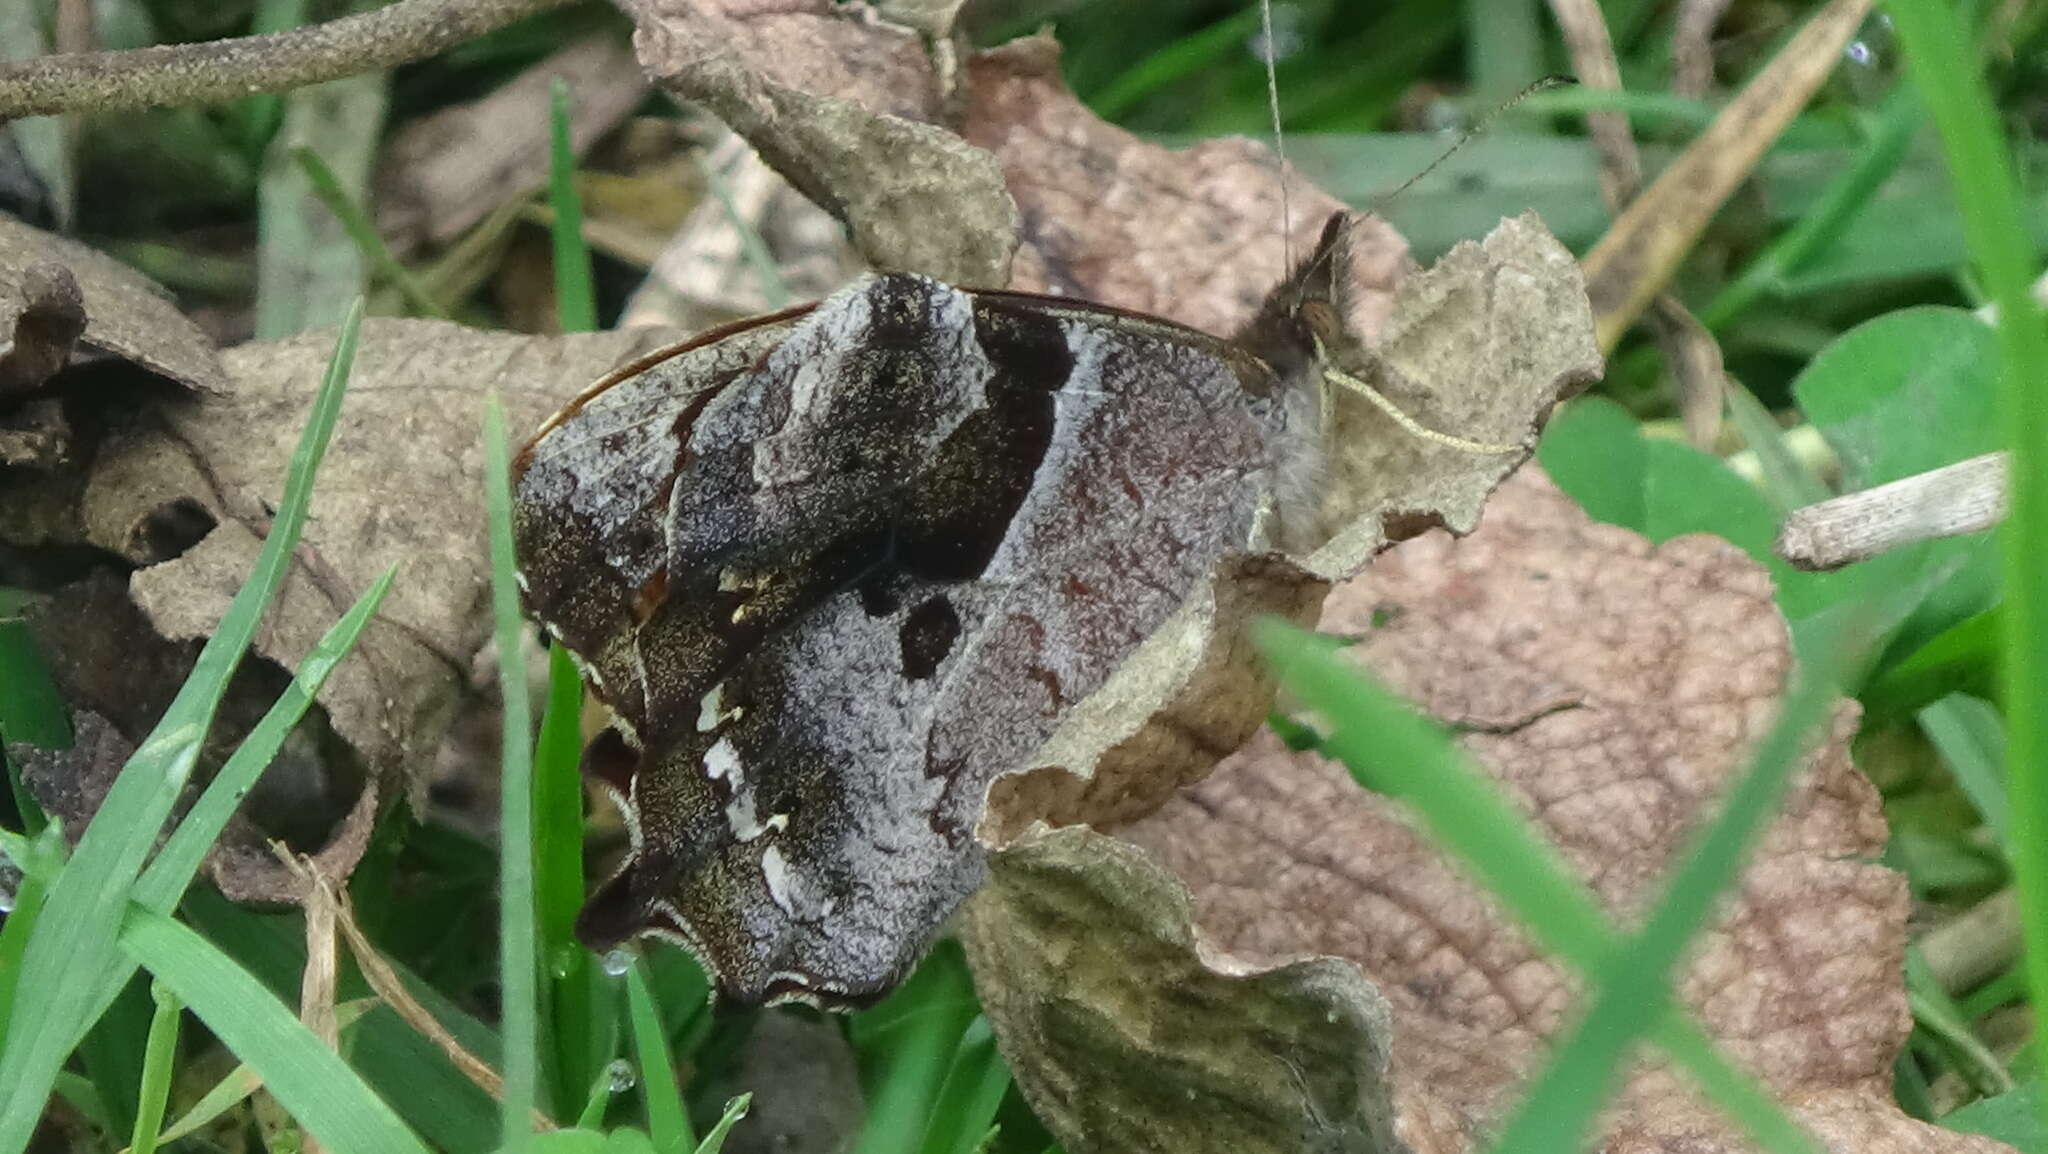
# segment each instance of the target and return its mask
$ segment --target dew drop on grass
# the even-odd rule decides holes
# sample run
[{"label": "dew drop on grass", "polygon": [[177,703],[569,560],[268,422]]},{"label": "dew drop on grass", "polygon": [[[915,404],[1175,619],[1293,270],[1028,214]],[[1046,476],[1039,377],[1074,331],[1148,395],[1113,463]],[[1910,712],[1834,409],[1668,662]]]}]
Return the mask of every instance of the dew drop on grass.
[{"label": "dew drop on grass", "polygon": [[637,1073],[633,1065],[625,1059],[615,1059],[607,1066],[607,1086],[610,1093],[617,1094],[631,1090],[637,1083]]},{"label": "dew drop on grass", "polygon": [[11,913],[15,907],[18,892],[22,879],[22,873],[5,855],[0,855],[0,914]]},{"label": "dew drop on grass", "polygon": [[604,973],[613,978],[623,977],[632,966],[634,959],[633,951],[621,945],[607,952],[602,956],[601,965]]}]

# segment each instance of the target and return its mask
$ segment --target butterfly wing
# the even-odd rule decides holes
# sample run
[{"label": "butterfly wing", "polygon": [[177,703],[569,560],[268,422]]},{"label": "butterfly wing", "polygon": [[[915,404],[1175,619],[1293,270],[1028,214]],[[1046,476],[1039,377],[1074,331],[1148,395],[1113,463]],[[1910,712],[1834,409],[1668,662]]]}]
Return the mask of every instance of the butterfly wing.
[{"label": "butterfly wing", "polygon": [[[611,683],[639,686],[639,710],[621,710],[629,730],[592,743],[590,769],[622,794],[635,837],[630,860],[587,906],[579,928],[599,947],[647,930],[679,937],[708,963],[724,996],[748,1003],[795,998],[843,1007],[879,998],[907,973],[946,917],[982,877],[973,831],[989,781],[1024,764],[1069,711],[1181,605],[1223,556],[1252,542],[1287,418],[1268,368],[1227,343],[1162,321],[1012,294],[965,292],[913,276],[884,276],[858,283],[774,332],[747,329],[734,356],[710,349],[687,367],[700,375],[627,395],[664,427],[690,426],[678,456],[619,465],[533,496],[616,510],[594,543],[637,541],[659,522],[663,547],[635,566],[611,557],[604,622],[570,642]],[[536,442],[577,430],[573,417]]]}]

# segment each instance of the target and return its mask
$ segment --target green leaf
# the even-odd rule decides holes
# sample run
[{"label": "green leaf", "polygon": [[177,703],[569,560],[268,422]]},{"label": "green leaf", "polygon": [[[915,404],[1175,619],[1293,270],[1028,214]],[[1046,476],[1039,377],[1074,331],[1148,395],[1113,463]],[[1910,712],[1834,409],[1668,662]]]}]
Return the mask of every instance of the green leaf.
[{"label": "green leaf", "polygon": [[1538,446],[1537,459],[1550,478],[1595,520],[1643,532],[1647,524],[1645,493],[1648,464],[1644,440],[1638,422],[1620,405],[1601,397],[1583,397],[1567,403],[1550,421]]},{"label": "green leaf", "polygon": [[272,596],[282,582],[304,523],[314,477],[337,418],[362,316],[358,301],[342,327],[330,365],[289,468],[282,501],[250,578],[239,590],[156,729],[145,738],[114,783],[49,892],[45,911],[23,955],[15,1013],[0,1061],[0,1151],[20,1151],[30,1138],[58,1070],[96,1006],[102,974],[115,964],[115,940],[130,891],[194,765],[213,716]]}]

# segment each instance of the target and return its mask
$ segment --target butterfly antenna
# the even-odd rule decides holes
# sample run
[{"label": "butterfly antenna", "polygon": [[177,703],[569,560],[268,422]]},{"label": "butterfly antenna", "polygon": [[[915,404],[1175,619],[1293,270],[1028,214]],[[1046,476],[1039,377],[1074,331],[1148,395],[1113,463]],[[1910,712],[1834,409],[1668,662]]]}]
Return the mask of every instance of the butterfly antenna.
[{"label": "butterfly antenna", "polygon": [[1282,278],[1293,272],[1291,211],[1278,89],[1276,58],[1277,51],[1272,10],[1272,0],[1260,0],[1264,64],[1269,108],[1279,175],[1283,252]]},{"label": "butterfly antenna", "polygon": [[1391,192],[1376,198],[1376,209],[1396,199],[1447,161],[1475,137],[1487,131],[1500,117],[1533,95],[1556,88],[1577,85],[1576,78],[1564,75],[1551,75],[1535,81],[1488,113],[1462,132],[1456,141],[1427,166],[1409,178]]}]

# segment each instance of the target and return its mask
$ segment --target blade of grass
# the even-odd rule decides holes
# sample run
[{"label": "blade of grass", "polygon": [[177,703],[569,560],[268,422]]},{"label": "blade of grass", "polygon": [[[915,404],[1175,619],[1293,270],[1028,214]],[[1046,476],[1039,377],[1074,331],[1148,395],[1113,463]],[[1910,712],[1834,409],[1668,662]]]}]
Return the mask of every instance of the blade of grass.
[{"label": "blade of grass", "polygon": [[1992,1096],[2012,1090],[2015,1080],[1974,1031],[1959,1005],[1947,993],[1919,950],[1909,945],[1906,956],[1905,977],[1909,1006],[1917,1028],[1926,1032],[1948,1054],[1952,1068],[1978,1096]]},{"label": "blade of grass", "polygon": [[1754,454],[1763,474],[1765,493],[1781,513],[1823,500],[1833,495],[1819,477],[1785,442],[1783,430],[1765,406],[1740,382],[1728,377],[1725,397],[1731,419]]},{"label": "blade of grass", "polygon": [[[216,774],[138,880],[131,895],[138,904],[162,914],[176,908],[207,855],[255,781],[280,750],[338,664],[348,654],[389,591],[396,573],[395,562],[322,637],[301,663],[291,683]],[[115,999],[135,969],[124,956],[115,956],[104,969],[88,1020],[95,1019]]]},{"label": "blade of grass", "polygon": [[1809,737],[1824,720],[1837,692],[1846,655],[1836,646],[1809,666],[1782,704],[1780,714],[1708,828],[1679,859],[1675,874],[1638,934],[1594,972],[1599,989],[1578,1028],[1553,1052],[1546,1069],[1491,1147],[1498,1151],[1579,1149],[1619,1078],[1621,1062],[1630,1047],[1671,1007],[1671,978],[1687,945],[1711,920],[1715,900],[1736,879],[1749,852],[1801,763]]},{"label": "blade of grass", "polygon": [[333,1150],[377,1151],[381,1154],[427,1154],[427,1147],[355,1073],[262,984],[196,932],[166,916],[129,903],[120,938],[122,948],[172,990],[227,1047],[261,1075],[268,1090],[303,1127]]},{"label": "blade of grass", "polygon": [[637,957],[625,973],[629,1014],[639,1065],[639,1081],[653,1147],[661,1154],[682,1154],[696,1145],[667,1048],[667,1035],[660,1012]]},{"label": "blade of grass", "polygon": [[707,164],[704,168],[707,186],[720,203],[740,239],[743,253],[758,280],[770,310],[779,310],[791,304],[793,296],[765,242],[740,212],[724,175],[714,166]]},{"label": "blade of grass", "polygon": [[[1285,625],[1269,624],[1259,631],[1260,646],[1284,683],[1317,713],[1346,721],[1323,743],[1324,752],[1343,761],[1369,787],[1406,799],[1427,822],[1437,840],[1460,859],[1548,950],[1588,975],[1606,965],[1622,941],[1588,891],[1438,727],[1347,666],[1322,638]],[[1723,1058],[1697,1024],[1677,1010],[1668,1010],[1650,1035],[1725,1110],[1772,1149],[1812,1151],[1812,1145],[1768,1093]]]},{"label": "blade of grass", "polygon": [[1225,58],[1242,51],[1246,39],[1260,29],[1261,13],[1255,5],[1171,42],[1118,74],[1115,79],[1088,100],[1098,116],[1114,122],[1144,100],[1177,81],[1201,74]]},{"label": "blade of grass", "polygon": [[1836,240],[1897,168],[1908,149],[1924,114],[1921,102],[1903,85],[1883,102],[1874,131],[1852,164],[1833,181],[1807,211],[1750,262],[1736,278],[1723,287],[1699,314],[1701,323],[1718,332],[1760,300],[1774,293],[1814,254]]},{"label": "blade of grass", "polygon": [[160,981],[152,983],[150,992],[155,1006],[150,1026],[144,1064],[144,1073],[130,1148],[136,1154],[154,1154],[173,1076],[183,1006],[176,996]]},{"label": "blade of grass", "polygon": [[896,1154],[917,1148],[963,1034],[979,1012],[963,957],[956,946],[944,944],[924,960],[903,987],[875,1008],[857,1015],[850,1032],[860,1061],[868,1109],[854,1154]]},{"label": "blade of grass", "polygon": [[486,499],[492,572],[493,611],[503,709],[502,765],[500,959],[505,1092],[502,1102],[502,1147],[513,1154],[523,1151],[531,1134],[531,1115],[537,1090],[538,1024],[532,761],[530,702],[524,659],[524,624],[518,602],[512,537],[510,475],[504,409],[494,393],[487,402],[485,417]]},{"label": "blade of grass", "polygon": [[557,311],[563,332],[585,332],[597,329],[596,305],[589,251],[582,234],[584,212],[574,183],[575,159],[570,137],[570,90],[566,80],[556,77],[550,87],[551,138],[549,198],[553,213],[551,232]]},{"label": "blade of grass", "polygon": [[1010,1072],[998,1052],[993,1032],[986,1018],[978,1015],[961,1037],[946,1077],[928,1114],[920,1150],[924,1154],[973,1154],[989,1131],[1011,1082]]},{"label": "blade of grass", "polygon": [[350,197],[332,170],[314,150],[306,146],[293,146],[291,155],[306,177],[315,195],[335,217],[372,269],[394,287],[417,312],[434,318],[449,319],[449,312],[424,285],[389,249],[376,227]]},{"label": "blade of grass", "polygon": [[1959,785],[1996,838],[2001,849],[2010,844],[2010,819],[2006,787],[2007,745],[2003,723],[1994,705],[1964,694],[1952,694],[1918,712],[1917,719]]},{"label": "blade of grass", "polygon": [[746,1116],[751,1103],[751,1093],[741,1095],[728,1102],[719,1120],[696,1148],[695,1154],[720,1154],[727,1138],[733,1127]]},{"label": "blade of grass", "polygon": [[2007,726],[2011,836],[2007,845],[2021,902],[2026,967],[2035,1006],[2048,1005],[2048,707],[2039,690],[2048,680],[2048,451],[2039,434],[2048,422],[2048,329],[2028,294],[2038,257],[2022,218],[2012,172],[1982,68],[1950,6],[1940,0],[1895,0],[1888,6],[1909,70],[1941,133],[1974,267],[1997,308],[2002,364],[2000,399],[2009,455],[2009,512],[2000,537],[2004,556],[2003,679]]},{"label": "blade of grass", "polygon": [[64,858],[65,845],[59,829],[53,824],[46,824],[31,837],[13,836],[0,860],[11,861],[21,873],[11,910],[0,928],[0,1043],[7,1037],[22,954],[45,904],[48,878],[56,875]]},{"label": "blade of grass", "polygon": [[194,765],[215,712],[268,604],[283,579],[305,520],[313,480],[337,419],[360,323],[360,300],[343,323],[328,370],[288,471],[283,497],[254,571],[233,599],[162,719],[124,767],[50,890],[45,907],[59,916],[40,918],[24,953],[17,992],[16,1015],[0,1059],[0,1151],[20,1151],[32,1134],[53,1081],[96,997],[99,975],[112,964],[120,918],[130,890]]},{"label": "blade of grass", "polygon": [[[262,1077],[244,1062],[236,1066],[201,1097],[195,1104],[153,1137],[155,1145],[160,1146],[199,1132],[262,1087]],[[337,1021],[345,1039],[351,1034],[355,1025],[375,1004],[373,999],[356,999],[337,1008]],[[142,1148],[138,1146],[117,1152],[117,1154],[134,1154]]]},{"label": "blade of grass", "polygon": [[[602,1078],[617,1048],[615,986],[594,967],[590,954],[574,936],[573,923],[583,898],[583,795],[580,770],[581,680],[573,664],[559,645],[551,645],[548,696],[535,757],[534,825],[537,916],[541,956],[546,961],[548,1054],[554,1074],[552,1095],[560,1110],[568,1110],[595,1080]],[[598,324],[590,254],[582,233],[582,209],[575,183],[575,156],[571,142],[570,89],[559,77],[551,85],[550,189],[552,251],[558,321],[563,332],[592,331]]]}]

